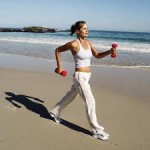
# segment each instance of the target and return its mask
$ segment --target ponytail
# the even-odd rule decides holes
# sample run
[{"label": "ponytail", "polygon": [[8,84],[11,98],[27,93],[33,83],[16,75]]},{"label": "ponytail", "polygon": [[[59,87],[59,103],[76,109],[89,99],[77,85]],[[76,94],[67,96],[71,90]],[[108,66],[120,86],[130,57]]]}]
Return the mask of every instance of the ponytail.
[{"label": "ponytail", "polygon": [[73,35],[74,34],[76,30],[78,30],[83,27],[84,23],[85,24],[87,23],[84,21],[79,21],[77,22],[71,26],[70,33],[71,31],[70,35]]},{"label": "ponytail", "polygon": [[72,25],[70,31],[71,32],[70,35],[73,35],[74,34],[76,29],[75,25]]}]

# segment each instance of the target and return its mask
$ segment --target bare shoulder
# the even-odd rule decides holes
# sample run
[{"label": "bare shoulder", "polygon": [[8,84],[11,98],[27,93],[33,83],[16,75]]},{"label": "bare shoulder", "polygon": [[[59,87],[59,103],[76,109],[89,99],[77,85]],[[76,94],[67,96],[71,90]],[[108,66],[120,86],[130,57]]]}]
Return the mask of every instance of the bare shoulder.
[{"label": "bare shoulder", "polygon": [[72,51],[77,51],[79,48],[78,42],[75,40],[74,40],[70,42],[69,43]]},{"label": "bare shoulder", "polygon": [[76,45],[77,44],[73,41],[69,41],[71,42],[68,42],[65,44],[57,48],[61,49],[60,50],[60,51],[73,50]]},{"label": "bare shoulder", "polygon": [[76,40],[74,40],[70,42],[70,45],[75,48],[76,46],[77,48],[78,44]]}]

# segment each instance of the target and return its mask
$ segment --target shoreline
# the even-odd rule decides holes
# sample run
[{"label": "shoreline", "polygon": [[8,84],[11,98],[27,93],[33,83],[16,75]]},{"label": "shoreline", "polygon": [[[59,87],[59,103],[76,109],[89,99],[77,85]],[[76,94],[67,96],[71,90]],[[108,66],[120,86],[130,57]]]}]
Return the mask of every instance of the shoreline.
[{"label": "shoreline", "polygon": [[[56,124],[50,119],[48,117],[49,112],[54,105],[63,97],[70,88],[72,84],[72,76],[74,68],[73,64],[63,63],[64,68],[68,71],[69,76],[63,77],[54,73],[56,63],[53,61],[38,60],[38,59],[19,56],[3,57],[0,55],[0,111],[0,120],[1,124],[0,129],[0,143],[1,149],[14,150],[18,149],[25,150],[34,150],[32,149],[40,150],[59,149],[63,150],[70,149],[74,150],[77,149],[96,150],[100,148],[102,149],[125,150],[149,150],[150,146],[149,142],[150,136],[150,126],[149,113],[150,103],[149,99],[150,95],[149,88],[150,90],[149,70],[108,67],[92,67],[92,74],[90,82],[93,94],[96,100],[97,118],[101,125],[105,127],[106,132],[110,133],[110,139],[107,141],[95,140],[90,135],[90,128],[86,116],[85,109],[85,105],[82,99],[78,97],[63,111],[61,116],[64,123],[60,125]],[[15,107],[12,102],[17,104]]]},{"label": "shoreline", "polygon": [[[10,67],[11,69],[11,65],[9,66],[10,63],[14,61],[12,60],[18,60],[23,59],[24,63],[23,61],[24,65],[27,61],[30,61],[31,65],[32,63],[35,64],[34,61],[38,62],[42,64],[42,62],[44,62],[46,66],[46,62],[48,64],[50,62],[53,64],[51,65],[55,65],[56,61],[57,60],[52,60],[44,58],[42,58],[31,56],[22,55],[18,54],[18,55],[16,54],[12,54],[0,53],[0,59],[1,63],[0,66],[3,67],[3,66],[6,67]],[[142,66],[129,66],[115,65],[111,64],[113,65],[102,64],[96,65],[98,64],[92,64],[91,67],[98,67],[115,68],[130,69],[137,70],[135,69],[140,70],[145,70],[150,71],[150,66],[140,65]],[[67,66],[74,66],[74,62],[62,61],[62,65],[63,64]],[[5,58],[8,58],[9,56],[10,60],[5,61]],[[21,67],[17,66],[16,69],[22,69]],[[27,69],[27,66],[24,67]],[[6,66],[5,64],[6,62]]]}]

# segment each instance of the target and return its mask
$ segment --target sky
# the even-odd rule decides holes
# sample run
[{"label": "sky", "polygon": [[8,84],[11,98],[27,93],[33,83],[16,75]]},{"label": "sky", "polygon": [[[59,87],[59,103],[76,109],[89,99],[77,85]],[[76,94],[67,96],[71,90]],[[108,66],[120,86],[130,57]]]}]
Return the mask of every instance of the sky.
[{"label": "sky", "polygon": [[52,28],[63,29],[69,29],[71,25],[78,21],[83,20],[87,22],[89,29],[103,30],[120,31],[129,31],[150,32],[150,0],[0,0],[0,27],[17,27],[36,26],[40,26]]}]

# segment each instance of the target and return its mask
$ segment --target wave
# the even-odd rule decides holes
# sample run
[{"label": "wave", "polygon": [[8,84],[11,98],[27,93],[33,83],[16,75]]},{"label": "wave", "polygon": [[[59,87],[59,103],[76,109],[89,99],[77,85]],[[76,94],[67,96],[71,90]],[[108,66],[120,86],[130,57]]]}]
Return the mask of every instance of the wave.
[{"label": "wave", "polygon": [[[117,43],[119,45],[118,50],[122,52],[135,52],[146,53],[150,53],[150,43],[144,43],[140,42],[138,43],[134,42],[132,43],[128,41],[119,41],[114,38],[113,38],[110,40],[104,39],[102,40],[98,39],[94,39],[92,38],[90,39],[95,47],[99,50],[105,50],[110,49],[112,44],[115,43]],[[2,36],[0,37],[0,41],[5,42],[16,42],[21,43],[38,44],[42,44],[55,45],[57,46],[62,45],[74,39],[74,37],[66,36],[67,37],[61,36],[57,36],[57,37],[53,35],[49,36],[50,35],[43,36],[43,34],[41,38],[41,36],[33,37],[32,36],[28,37],[23,37],[15,36],[17,37],[11,36],[4,37]]]},{"label": "wave", "polygon": [[101,39],[113,40],[122,41],[135,42],[140,43],[138,42],[143,43],[149,43],[150,45],[150,33],[134,32],[127,32],[111,31],[92,31],[90,35],[89,33],[89,37],[92,38],[97,39]]},{"label": "wave", "polygon": [[0,38],[0,41],[13,42],[27,43],[36,44],[52,44],[57,45],[62,44],[66,41],[67,43],[68,40],[63,40],[63,41],[59,39],[55,39],[45,38],[24,38],[20,37],[18,38],[9,37],[5,38]]},{"label": "wave", "polygon": [[124,41],[133,42],[142,43],[140,42],[145,43],[149,43],[150,45],[150,39],[136,37],[132,38],[134,37],[128,38],[130,37],[117,37],[103,36],[105,37],[99,36],[89,36],[89,38],[93,39],[106,40],[111,40]]},{"label": "wave", "polygon": [[121,68],[134,69],[139,69],[150,70],[150,66],[143,65],[139,66],[128,66],[114,65],[102,65],[104,64],[97,65],[94,64],[90,66],[97,67],[102,66],[106,67],[110,67]]},{"label": "wave", "polygon": [[115,43],[119,44],[118,45],[118,51],[123,52],[133,52],[146,53],[150,53],[150,44],[138,43],[132,43],[132,44],[127,42],[123,42],[111,41],[112,42],[104,41],[93,41],[94,46],[99,49],[101,50],[106,49],[104,50],[110,49],[112,44]]}]

